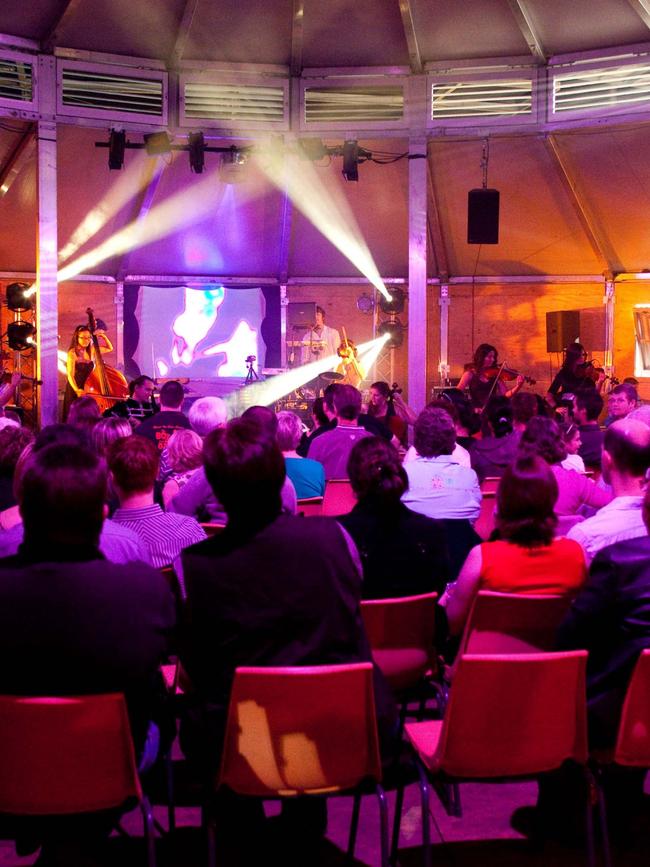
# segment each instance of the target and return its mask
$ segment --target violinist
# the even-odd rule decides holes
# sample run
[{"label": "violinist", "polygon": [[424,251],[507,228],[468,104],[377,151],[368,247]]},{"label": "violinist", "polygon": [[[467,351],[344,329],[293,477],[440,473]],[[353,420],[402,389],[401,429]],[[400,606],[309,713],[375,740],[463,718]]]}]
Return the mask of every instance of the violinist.
[{"label": "violinist", "polygon": [[[525,381],[525,377],[513,371],[501,371],[498,365],[498,354],[495,347],[486,343],[479,345],[474,354],[473,364],[466,370],[458,384],[458,389],[468,389],[471,401],[476,409],[482,409],[492,395],[511,397],[520,390]],[[514,379],[514,384],[508,388],[505,381],[506,377]]]},{"label": "violinist", "polygon": [[567,346],[563,363],[550,386],[547,396],[548,402],[554,407],[560,402],[562,394],[571,394],[588,389],[595,388],[600,394],[605,378],[604,372],[596,369],[587,360],[587,352],[581,344],[576,342]]},{"label": "violinist", "polygon": [[[83,324],[75,328],[67,355],[67,385],[64,400],[64,419],[66,418],[70,404],[78,397],[84,393],[84,387],[88,378],[94,369],[96,364],[95,353],[91,332],[88,324]],[[94,331],[102,354],[113,350],[113,346],[103,329]]]}]

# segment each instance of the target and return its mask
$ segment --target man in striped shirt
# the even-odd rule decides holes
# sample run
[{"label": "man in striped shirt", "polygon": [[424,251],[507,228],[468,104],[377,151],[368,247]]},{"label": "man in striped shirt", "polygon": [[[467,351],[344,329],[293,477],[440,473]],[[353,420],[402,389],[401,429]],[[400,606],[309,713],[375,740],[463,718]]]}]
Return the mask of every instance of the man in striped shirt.
[{"label": "man in striped shirt", "polygon": [[165,512],[154,501],[154,483],[158,473],[159,453],[154,443],[143,437],[134,436],[121,439],[112,444],[108,454],[108,464],[120,505],[112,517],[114,521],[133,530],[143,539],[150,551],[152,565],[160,568],[170,565],[184,548],[207,537],[195,518]]}]

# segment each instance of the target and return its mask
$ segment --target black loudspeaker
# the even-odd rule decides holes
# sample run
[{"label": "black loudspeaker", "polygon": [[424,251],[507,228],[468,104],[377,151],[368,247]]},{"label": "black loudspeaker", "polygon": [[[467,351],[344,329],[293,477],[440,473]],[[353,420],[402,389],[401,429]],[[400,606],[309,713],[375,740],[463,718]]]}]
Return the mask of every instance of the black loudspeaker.
[{"label": "black loudspeaker", "polygon": [[468,194],[468,207],[467,240],[468,244],[499,244],[499,208],[500,194],[497,189],[471,189]]},{"label": "black loudspeaker", "polygon": [[292,334],[293,330],[303,332],[308,331],[315,322],[316,310],[316,302],[290,302],[287,307],[287,339],[293,339]]},{"label": "black loudspeaker", "polygon": [[565,310],[565,311],[546,312],[546,331],[547,353],[559,352],[563,352],[566,347],[580,338],[580,310]]}]

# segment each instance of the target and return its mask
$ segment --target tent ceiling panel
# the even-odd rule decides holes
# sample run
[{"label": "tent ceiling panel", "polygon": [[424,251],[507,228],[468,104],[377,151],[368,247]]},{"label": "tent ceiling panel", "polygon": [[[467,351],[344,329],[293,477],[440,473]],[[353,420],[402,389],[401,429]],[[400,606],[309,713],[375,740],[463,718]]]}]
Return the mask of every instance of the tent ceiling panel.
[{"label": "tent ceiling panel", "polygon": [[38,0],[38,2],[30,3],[23,0],[4,0],[0,5],[0,32],[14,35],[22,38],[38,40],[46,38],[59,19],[68,4],[68,0]]},{"label": "tent ceiling panel", "polygon": [[514,275],[599,273],[602,269],[589,244],[573,208],[540,139],[532,136],[491,140],[490,147],[488,186],[500,190],[499,245],[467,245],[467,192],[481,186],[482,141],[433,142],[430,146],[430,164],[443,223],[443,229],[451,275]]},{"label": "tent ceiling panel", "polygon": [[[341,194],[360,230],[360,237],[365,243],[382,277],[408,275],[408,162],[404,160],[387,165],[378,165],[370,162],[359,164],[359,182],[346,182],[341,175],[342,161],[334,157],[328,166],[317,166],[318,177],[327,188]],[[292,277],[312,275],[362,277],[358,269],[323,236],[321,232],[296,208],[294,214],[289,272]],[[363,139],[363,146],[372,152],[380,150],[399,153],[408,150],[408,143],[402,140],[376,141]]]},{"label": "tent ceiling panel", "polygon": [[[35,271],[36,253],[36,160],[32,157],[23,167],[5,196],[0,199],[0,216],[2,228],[0,232],[0,270]],[[0,130],[0,150],[5,153],[5,144],[8,144],[7,150],[11,153],[17,142],[17,136]],[[9,142],[4,141],[9,137]]]}]

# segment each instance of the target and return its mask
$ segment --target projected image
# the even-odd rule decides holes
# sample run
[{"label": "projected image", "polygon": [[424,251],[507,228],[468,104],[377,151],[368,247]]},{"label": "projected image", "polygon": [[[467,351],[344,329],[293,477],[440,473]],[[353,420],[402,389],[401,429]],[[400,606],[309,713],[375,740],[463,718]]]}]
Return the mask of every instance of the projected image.
[{"label": "projected image", "polygon": [[183,286],[169,288],[141,286],[135,313],[140,332],[138,345],[133,357],[140,370],[161,377],[175,376],[196,379],[207,379],[217,377],[245,377],[247,372],[245,358],[255,355],[261,367],[266,348],[260,334],[260,327],[265,315],[265,302],[261,289],[235,289],[216,286],[195,288]]}]

